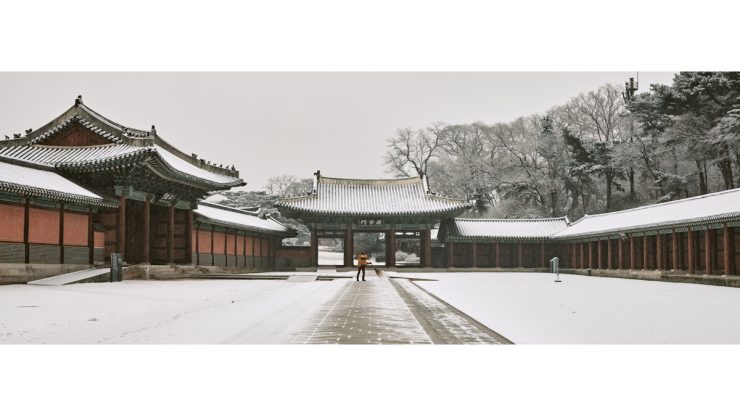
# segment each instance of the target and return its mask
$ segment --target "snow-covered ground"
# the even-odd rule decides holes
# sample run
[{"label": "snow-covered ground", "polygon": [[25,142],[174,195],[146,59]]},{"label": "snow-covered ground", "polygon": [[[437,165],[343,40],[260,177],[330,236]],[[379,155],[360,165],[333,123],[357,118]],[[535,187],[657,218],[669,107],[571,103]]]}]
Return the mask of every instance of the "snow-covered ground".
[{"label": "snow-covered ground", "polygon": [[[351,278],[332,281],[299,282],[258,280],[212,280],[134,281],[47,286],[18,285],[0,286],[0,343],[288,343]],[[740,343],[740,289],[699,285],[562,275],[563,283],[554,283],[552,274],[526,273],[420,273],[407,275],[438,280],[417,282],[424,288],[516,343]]]},{"label": "snow-covered ground", "polygon": [[343,252],[339,252],[333,251],[319,247],[318,254],[318,259],[319,265],[343,265],[344,261],[344,256]]},{"label": "snow-covered ground", "polygon": [[346,283],[347,278],[334,281],[308,282],[225,280],[131,281],[116,283],[76,284],[56,287],[24,285],[0,286],[0,343],[285,343],[305,325],[307,320]]},{"label": "snow-covered ground", "polygon": [[561,275],[562,283],[553,283],[554,275],[538,273],[423,273],[414,276],[439,280],[417,282],[424,288],[516,343],[634,343],[651,344],[670,343],[707,344],[740,343],[740,289],[702,285],[643,281],[624,279]]}]

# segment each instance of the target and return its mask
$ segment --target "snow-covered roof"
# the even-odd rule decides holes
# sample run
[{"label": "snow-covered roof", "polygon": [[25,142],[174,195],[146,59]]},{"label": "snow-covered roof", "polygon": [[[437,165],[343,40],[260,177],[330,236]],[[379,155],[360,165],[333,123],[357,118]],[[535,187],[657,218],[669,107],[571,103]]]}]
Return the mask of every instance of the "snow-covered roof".
[{"label": "snow-covered roof", "polygon": [[54,172],[46,169],[11,163],[0,160],[0,191],[21,195],[52,199],[89,205],[111,205],[100,196],[82,187]]},{"label": "snow-covered roof", "polygon": [[554,235],[555,238],[565,238],[590,236],[675,227],[698,225],[730,221],[740,220],[740,188],[678,200],[645,206],[621,211],[592,215],[587,215],[575,222],[568,228]]},{"label": "snow-covered roof", "polygon": [[[172,146],[159,136],[154,128],[150,131],[129,128],[109,120],[83,104],[79,97],[74,106],[58,117],[37,130],[29,132],[25,137],[0,142],[0,156],[51,167],[76,170],[89,169],[99,170],[101,166],[119,163],[141,162],[155,160],[151,167],[160,166],[164,176],[176,178],[192,183],[198,183],[201,187],[217,189],[227,189],[245,184],[236,170],[210,165],[192,155],[186,155]],[[54,141],[58,134],[74,126],[80,126],[87,131],[94,133],[95,140],[84,145],[74,146],[58,146]]]},{"label": "snow-covered roof", "polygon": [[193,210],[194,214],[207,222],[251,231],[278,234],[294,234],[293,230],[285,225],[268,216],[265,216],[260,213],[251,212],[204,202],[199,202],[197,209]]},{"label": "snow-covered roof", "polygon": [[328,215],[372,216],[388,216],[431,215],[450,216],[458,214],[469,206],[465,201],[436,195],[430,192],[422,176],[398,179],[359,179],[331,178],[317,175],[313,194],[281,199],[276,205],[288,214],[295,213],[306,213]]},{"label": "snow-covered roof", "polygon": [[557,218],[529,219],[502,219],[456,218],[445,221],[442,226],[445,241],[501,240],[512,239],[521,240],[538,239],[536,240],[549,239],[554,234],[567,228],[569,223],[566,217]]}]

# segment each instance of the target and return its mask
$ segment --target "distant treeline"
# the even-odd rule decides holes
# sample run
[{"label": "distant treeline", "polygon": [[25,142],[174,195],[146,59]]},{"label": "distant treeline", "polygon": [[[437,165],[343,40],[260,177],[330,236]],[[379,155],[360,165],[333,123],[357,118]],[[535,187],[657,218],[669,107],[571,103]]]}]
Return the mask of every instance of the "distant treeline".
[{"label": "distant treeline", "polygon": [[401,128],[389,141],[384,162],[389,172],[399,176],[427,174],[433,190],[448,195],[475,201],[475,208],[469,215],[512,217],[568,216],[573,220],[587,213],[599,213],[729,189],[740,185],[740,72],[683,72],[676,75],[671,85],[651,85],[649,91],[631,96],[615,85],[606,85],[587,93],[583,93],[543,114],[526,115],[508,123],[487,124],[482,122],[458,125],[438,123],[419,129]]}]

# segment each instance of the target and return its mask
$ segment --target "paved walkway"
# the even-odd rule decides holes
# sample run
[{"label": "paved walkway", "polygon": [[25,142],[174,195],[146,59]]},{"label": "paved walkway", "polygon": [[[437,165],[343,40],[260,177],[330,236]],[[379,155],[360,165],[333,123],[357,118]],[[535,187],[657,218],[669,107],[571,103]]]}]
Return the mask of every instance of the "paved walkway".
[{"label": "paved walkway", "polygon": [[293,343],[314,344],[479,344],[497,344],[510,343],[509,341],[428,293],[408,280],[374,276],[369,272],[365,282],[349,281],[339,292],[292,341]]}]

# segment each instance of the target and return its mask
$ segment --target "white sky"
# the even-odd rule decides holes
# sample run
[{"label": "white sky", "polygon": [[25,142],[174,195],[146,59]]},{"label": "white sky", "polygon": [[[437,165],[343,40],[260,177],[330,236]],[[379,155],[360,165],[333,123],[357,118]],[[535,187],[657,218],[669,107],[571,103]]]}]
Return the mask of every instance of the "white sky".
[{"label": "white sky", "polygon": [[[286,174],[309,178],[316,169],[329,176],[369,178],[387,177],[382,162],[386,140],[400,127],[422,127],[434,122],[460,123],[509,121],[521,116],[545,111],[579,93],[610,82],[620,85],[636,73],[624,72],[411,72],[393,73],[389,72],[191,73],[1,73],[0,81],[0,136],[21,133],[28,128],[37,129],[70,107],[79,93],[88,106],[119,123],[147,131],[153,123],[160,135],[186,153],[194,153],[213,162],[236,165],[251,190],[260,189],[270,176]],[[650,83],[670,83],[673,74],[669,72],[644,72],[640,74],[641,91],[646,91]]]}]

